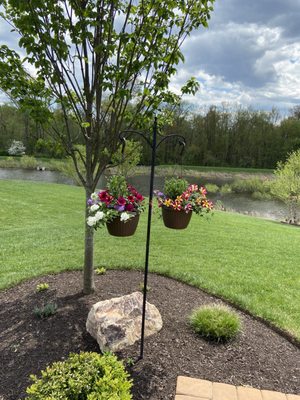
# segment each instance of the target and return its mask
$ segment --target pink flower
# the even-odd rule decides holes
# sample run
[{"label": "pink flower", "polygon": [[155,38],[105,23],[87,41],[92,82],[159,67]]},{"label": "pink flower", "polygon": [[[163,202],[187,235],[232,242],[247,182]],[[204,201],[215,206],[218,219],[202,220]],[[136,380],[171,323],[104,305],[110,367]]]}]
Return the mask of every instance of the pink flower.
[{"label": "pink flower", "polygon": [[200,191],[202,195],[206,195],[207,193],[207,191],[205,187],[201,186],[200,189]]},{"label": "pink flower", "polygon": [[192,192],[198,191],[198,185],[195,184],[191,184],[188,188],[189,191]]}]

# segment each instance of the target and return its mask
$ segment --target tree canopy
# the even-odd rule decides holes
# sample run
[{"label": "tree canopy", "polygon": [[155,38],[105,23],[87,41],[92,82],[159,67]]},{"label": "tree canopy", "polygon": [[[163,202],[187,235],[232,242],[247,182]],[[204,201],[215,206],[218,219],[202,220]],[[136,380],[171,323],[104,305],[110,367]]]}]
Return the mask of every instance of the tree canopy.
[{"label": "tree canopy", "polygon": [[[0,87],[31,114],[35,112],[40,117],[51,118],[45,111],[54,102],[62,111],[65,123],[65,130],[56,129],[52,124],[53,131],[73,160],[78,175],[86,191],[86,199],[93,192],[100,177],[116,149],[119,132],[124,126],[142,128],[146,127],[154,112],[164,103],[176,103],[180,97],[169,89],[170,78],[176,73],[176,67],[183,59],[181,45],[192,30],[207,25],[214,0],[25,0],[0,0],[3,11],[1,15],[20,36],[19,44],[27,54],[22,59],[17,52],[5,46],[0,46]],[[86,293],[92,290],[92,266],[93,232],[86,225],[85,248],[85,279],[84,289]],[[70,126],[70,118],[76,121],[85,145],[85,155],[78,147]],[[193,93],[197,88],[197,81],[191,78],[182,89],[182,93]],[[25,68],[26,62],[35,68],[35,77],[31,76]],[[78,164],[78,154],[84,166],[83,174]]]}]

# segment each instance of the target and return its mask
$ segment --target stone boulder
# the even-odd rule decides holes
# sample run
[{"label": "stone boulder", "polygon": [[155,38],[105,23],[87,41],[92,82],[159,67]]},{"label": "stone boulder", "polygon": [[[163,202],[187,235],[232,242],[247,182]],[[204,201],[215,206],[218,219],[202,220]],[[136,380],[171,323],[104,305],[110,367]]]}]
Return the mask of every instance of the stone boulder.
[{"label": "stone boulder", "polygon": [[[143,294],[140,292],[134,292],[134,293],[120,297],[98,302],[93,305],[88,315],[86,326],[87,331],[97,340],[101,351],[109,350],[114,351],[120,350],[134,343],[141,338],[141,328],[142,314]],[[145,336],[145,337],[153,334],[159,331],[162,327],[162,318],[157,308],[146,301]]]}]

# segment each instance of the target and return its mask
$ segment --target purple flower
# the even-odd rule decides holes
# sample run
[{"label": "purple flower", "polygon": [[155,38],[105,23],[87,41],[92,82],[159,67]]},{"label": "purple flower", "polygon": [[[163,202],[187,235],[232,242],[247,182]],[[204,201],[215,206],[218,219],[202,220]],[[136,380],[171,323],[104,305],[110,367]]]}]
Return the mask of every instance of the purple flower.
[{"label": "purple flower", "polygon": [[91,198],[87,200],[87,205],[90,206],[94,204],[94,202]]},{"label": "purple flower", "polygon": [[121,212],[125,210],[125,206],[123,205],[115,205],[115,207],[114,207],[117,211]]}]

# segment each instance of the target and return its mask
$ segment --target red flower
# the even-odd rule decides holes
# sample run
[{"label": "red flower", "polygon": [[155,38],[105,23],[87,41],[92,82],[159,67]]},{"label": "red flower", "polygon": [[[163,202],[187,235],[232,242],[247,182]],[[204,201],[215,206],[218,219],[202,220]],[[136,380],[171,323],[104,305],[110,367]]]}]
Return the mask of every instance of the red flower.
[{"label": "red flower", "polygon": [[135,195],[137,201],[140,202],[144,200],[144,197],[139,193],[137,193],[136,196]]},{"label": "red flower", "polygon": [[109,197],[108,191],[104,190],[106,191],[102,191],[98,193],[98,198],[99,196],[100,201],[105,202],[107,202],[107,200]]},{"label": "red flower", "polygon": [[134,196],[136,196],[138,193],[136,189],[131,185],[127,185],[127,187],[130,193]]},{"label": "red flower", "polygon": [[132,203],[136,202],[135,201],[135,200],[134,196],[130,195],[127,197],[129,202]]},{"label": "red flower", "polygon": [[122,197],[119,197],[117,201],[118,205],[123,206],[125,206],[126,202],[126,199],[125,198],[121,196]]},{"label": "red flower", "polygon": [[134,211],[134,205],[132,204],[126,204],[125,209],[125,211],[130,211],[128,212]]}]

